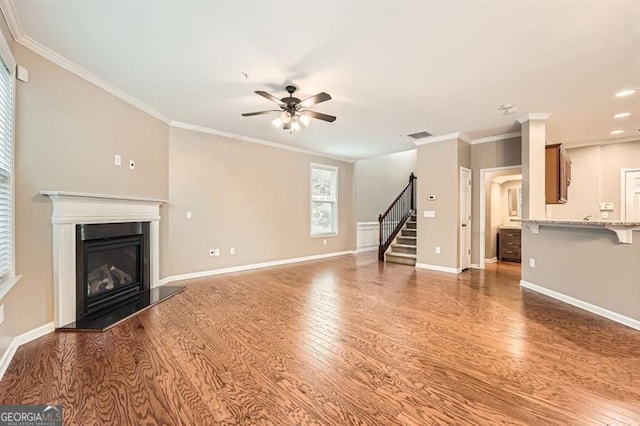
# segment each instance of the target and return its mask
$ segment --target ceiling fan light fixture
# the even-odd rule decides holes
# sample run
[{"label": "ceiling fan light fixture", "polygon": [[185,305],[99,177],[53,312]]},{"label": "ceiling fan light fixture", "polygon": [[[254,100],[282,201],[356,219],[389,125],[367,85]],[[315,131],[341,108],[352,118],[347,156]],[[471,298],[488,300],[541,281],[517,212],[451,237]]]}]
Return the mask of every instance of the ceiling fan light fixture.
[{"label": "ceiling fan light fixture", "polygon": [[302,113],[299,118],[299,121],[306,127],[310,125],[311,121],[311,117],[308,115],[304,113]]},{"label": "ceiling fan light fixture", "polygon": [[291,122],[292,118],[290,113],[287,111],[283,111],[280,116],[281,121],[286,124]]},{"label": "ceiling fan light fixture", "polygon": [[291,124],[291,129],[292,133],[295,133],[302,129],[301,128],[300,124],[298,120],[293,120]]}]

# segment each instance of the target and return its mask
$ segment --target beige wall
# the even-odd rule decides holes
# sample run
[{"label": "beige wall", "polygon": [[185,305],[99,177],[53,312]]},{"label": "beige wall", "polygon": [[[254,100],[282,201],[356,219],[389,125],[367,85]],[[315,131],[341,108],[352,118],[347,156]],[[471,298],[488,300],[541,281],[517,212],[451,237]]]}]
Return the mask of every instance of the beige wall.
[{"label": "beige wall", "polygon": [[[53,304],[51,202],[37,193],[41,190],[60,190],[161,198],[168,197],[168,126],[17,44],[12,43],[9,38],[17,63],[29,69],[29,83],[16,82],[15,199],[16,273],[24,276],[2,301],[5,307],[5,322],[0,327],[1,353],[13,337],[53,320]],[[130,159],[136,159],[136,171],[130,171],[126,166],[116,167],[113,159],[116,153],[122,154],[123,164]]]},{"label": "beige wall", "polygon": [[473,219],[472,224],[472,263],[479,264],[480,256],[480,246],[481,242],[480,235],[480,199],[482,192],[480,178],[480,170],[482,169],[521,165],[521,138],[516,138],[510,139],[471,145],[472,190],[472,215]]},{"label": "beige wall", "polygon": [[377,222],[379,214],[383,213],[408,183],[409,174],[416,172],[416,150],[412,150],[393,154],[361,160],[355,163],[354,177],[355,185],[355,213],[357,222]]},{"label": "beige wall", "polygon": [[[417,189],[416,193],[417,201],[417,263],[440,266],[450,268],[457,268],[458,262],[458,236],[459,194],[459,165],[458,160],[459,148],[457,139],[438,142],[418,146],[417,155]],[[426,210],[436,210],[436,218],[425,218],[422,213]],[[429,194],[437,196],[435,201],[426,200]],[[441,247],[441,254],[435,254],[435,246]]]},{"label": "beige wall", "polygon": [[[170,175],[169,204],[162,216],[168,219],[168,231],[162,235],[161,248],[162,277],[258,263],[355,249],[355,223],[353,211],[353,164],[265,146],[219,136],[172,128],[170,132]],[[310,238],[310,166],[311,162],[337,166],[339,186],[338,236]],[[219,248],[221,256],[209,257],[210,248]],[[192,219],[186,219],[186,211],[192,211]],[[228,253],[231,246],[236,249],[235,256]]]},{"label": "beige wall", "polygon": [[[523,245],[522,280],[640,321],[640,243],[640,232],[633,232],[633,244],[618,244],[614,233],[606,230],[602,230],[550,227],[541,227],[539,234],[533,235],[525,224],[522,229]],[[531,258],[536,259],[536,268],[531,268],[527,260]]]},{"label": "beige wall", "polygon": [[609,220],[620,220],[621,204],[621,168],[640,168],[640,141],[615,144],[577,148],[567,150],[572,162],[572,180],[569,190],[568,203],[561,205],[547,205],[547,217],[558,219],[581,219],[588,215],[592,215],[594,220],[600,218],[599,203],[613,202],[615,207],[614,211],[609,213]]}]

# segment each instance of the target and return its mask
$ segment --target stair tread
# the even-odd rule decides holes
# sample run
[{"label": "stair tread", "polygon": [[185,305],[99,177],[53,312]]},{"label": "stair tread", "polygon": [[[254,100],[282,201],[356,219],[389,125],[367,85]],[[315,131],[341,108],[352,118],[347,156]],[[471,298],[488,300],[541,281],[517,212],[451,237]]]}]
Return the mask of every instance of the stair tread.
[{"label": "stair tread", "polygon": [[393,247],[406,248],[415,248],[418,246],[409,244],[396,243],[391,245],[392,249]]},{"label": "stair tread", "polygon": [[395,252],[392,251],[390,252],[385,255],[390,256],[391,256],[407,258],[416,259],[418,255],[414,254],[399,253]]},{"label": "stair tread", "polygon": [[417,239],[417,237],[415,236],[405,236],[401,235],[398,237],[402,238],[413,239]]}]

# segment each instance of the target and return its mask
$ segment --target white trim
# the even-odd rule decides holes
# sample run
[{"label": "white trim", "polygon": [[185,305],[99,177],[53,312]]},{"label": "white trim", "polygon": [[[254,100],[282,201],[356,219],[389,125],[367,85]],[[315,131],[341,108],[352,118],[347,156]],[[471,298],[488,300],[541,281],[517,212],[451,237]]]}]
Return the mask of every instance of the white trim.
[{"label": "white trim", "polygon": [[479,233],[480,237],[479,249],[479,258],[480,260],[479,269],[485,269],[486,257],[485,243],[486,237],[486,226],[485,222],[486,212],[486,204],[485,199],[486,189],[485,182],[487,173],[512,169],[518,169],[522,170],[522,165],[514,165],[512,166],[505,166],[480,169],[480,179],[479,184],[480,192],[479,196],[480,204]]},{"label": "white trim", "polygon": [[378,250],[378,246],[367,246],[365,247],[357,248],[356,250],[356,254],[358,254],[368,252],[376,251]]},{"label": "white trim", "polygon": [[[463,270],[471,267],[472,251],[472,240],[473,236],[472,231],[473,217],[473,187],[472,183],[473,177],[472,169],[460,165],[459,170],[459,180],[458,185],[459,187],[458,200],[458,263],[459,269]],[[466,221],[467,225],[466,229],[464,231],[462,228],[463,219],[461,210],[463,205],[462,200],[463,184],[462,179],[463,172],[468,175],[468,196],[469,200],[468,207],[469,213]],[[464,237],[464,233],[468,233],[469,242],[468,253],[469,264],[463,264],[464,254],[461,249],[462,245],[462,241]]]},{"label": "white trim", "polygon": [[356,222],[356,249],[357,253],[367,252],[377,250],[379,245],[379,222]]},{"label": "white trim", "polygon": [[13,275],[8,278],[2,282],[0,284],[0,301],[13,287],[22,277],[22,275]]},{"label": "white trim", "polygon": [[0,380],[1,380],[18,348],[24,344],[30,342],[51,332],[55,329],[53,321],[15,337],[11,342],[0,359]]},{"label": "white trim", "polygon": [[492,257],[494,258],[486,258],[485,260],[485,264],[490,264],[497,263],[497,257]]},{"label": "white trim", "polygon": [[633,319],[598,306],[580,300],[546,288],[523,280],[520,280],[520,286],[522,287],[542,294],[560,301],[590,312],[640,331],[640,320]]},{"label": "white trim", "polygon": [[521,137],[521,132],[513,132],[511,133],[499,134],[487,137],[472,140],[471,144],[473,145],[486,143],[491,142],[495,142],[495,141],[511,139]]},{"label": "white trim", "polygon": [[346,255],[356,254],[356,250],[349,250],[347,251],[335,252],[288,259],[265,262],[255,264],[243,265],[206,271],[176,275],[163,278],[159,281],[159,285],[164,285],[171,282],[211,276],[244,271],[262,268],[289,264],[334,257]]},{"label": "white trim", "polygon": [[522,124],[528,121],[535,120],[544,120],[548,119],[551,115],[550,113],[530,113],[522,115],[516,120],[521,124]]},{"label": "white trim", "polygon": [[463,271],[459,268],[454,268],[435,265],[425,264],[421,263],[417,263],[416,262],[415,267],[421,269],[425,269],[437,271],[442,272],[457,274],[461,273]]},{"label": "white trim", "polygon": [[349,163],[355,163],[357,159],[352,159],[324,154],[319,152],[284,144],[269,141],[261,139],[223,131],[203,126],[173,120],[168,124],[172,127],[189,130],[197,132],[235,139],[276,148],[310,155]]},{"label": "white trim", "polygon": [[621,186],[620,184],[621,192],[620,215],[620,221],[626,221],[626,194],[627,190],[626,185],[626,173],[631,172],[636,172],[640,171],[640,168],[622,168],[621,171]]},{"label": "white trim", "polygon": [[472,140],[462,132],[456,132],[448,134],[436,136],[432,136],[413,141],[416,146],[434,143],[443,141],[452,140],[460,140],[469,144],[471,144]]},{"label": "white trim", "polygon": [[12,0],[0,0],[0,8],[7,22],[10,31],[15,41],[16,40],[24,36],[24,32],[19,20]]},{"label": "white trim", "polygon": [[52,222],[54,304],[54,322],[57,327],[61,327],[76,320],[76,225],[94,223],[150,222],[150,284],[152,288],[158,286],[159,272],[159,207],[165,201],[140,198],[112,196],[99,194],[90,194],[56,191],[42,191],[40,194],[48,196],[53,204]]}]

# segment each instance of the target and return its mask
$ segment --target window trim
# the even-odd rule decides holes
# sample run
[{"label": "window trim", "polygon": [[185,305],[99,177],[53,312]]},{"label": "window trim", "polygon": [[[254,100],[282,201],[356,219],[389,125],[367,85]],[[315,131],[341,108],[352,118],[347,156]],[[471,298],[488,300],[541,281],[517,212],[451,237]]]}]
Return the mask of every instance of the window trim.
[{"label": "window trim", "polygon": [[2,32],[0,32],[0,67],[4,66],[9,74],[13,82],[12,87],[12,110],[11,124],[12,128],[11,137],[11,164],[10,177],[11,207],[10,211],[11,219],[11,235],[10,239],[11,249],[11,259],[9,268],[9,276],[0,282],[0,300],[5,296],[21,277],[20,275],[16,275],[16,271],[15,267],[16,263],[15,228],[15,168],[15,128],[16,106],[16,61]]},{"label": "window trim", "polygon": [[[309,225],[310,237],[314,238],[331,237],[338,236],[339,230],[339,222],[338,217],[339,207],[339,194],[338,190],[339,186],[339,168],[335,166],[325,164],[315,163],[310,163],[309,176],[309,207],[310,205],[309,217],[310,221]],[[313,207],[314,203],[313,196],[313,186],[312,177],[313,169],[327,170],[335,173],[335,201],[332,201],[333,205],[333,212],[334,222],[333,231],[328,233],[313,233]]]}]

